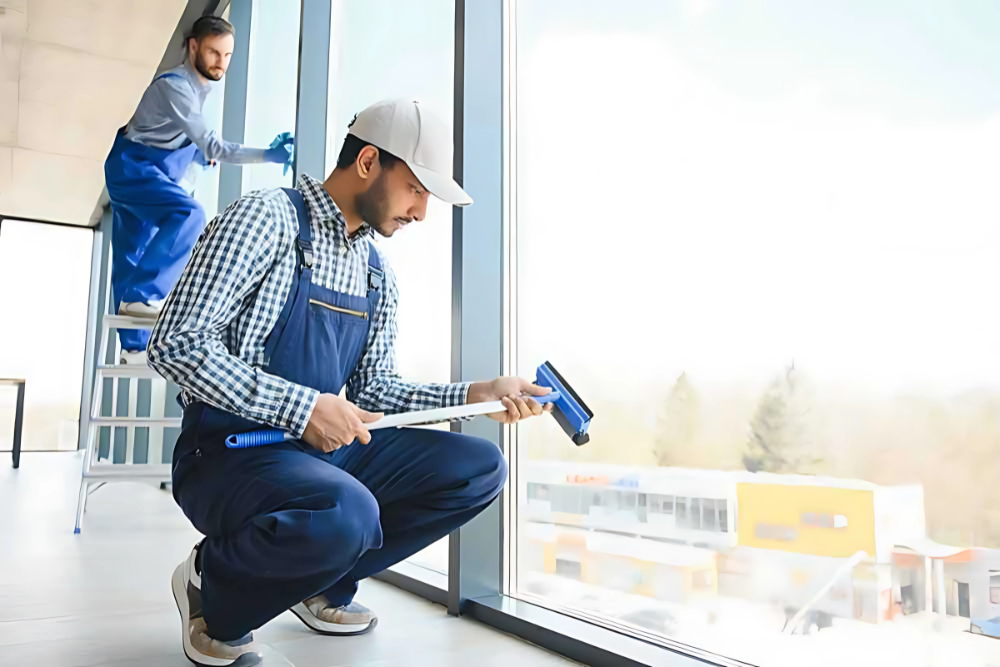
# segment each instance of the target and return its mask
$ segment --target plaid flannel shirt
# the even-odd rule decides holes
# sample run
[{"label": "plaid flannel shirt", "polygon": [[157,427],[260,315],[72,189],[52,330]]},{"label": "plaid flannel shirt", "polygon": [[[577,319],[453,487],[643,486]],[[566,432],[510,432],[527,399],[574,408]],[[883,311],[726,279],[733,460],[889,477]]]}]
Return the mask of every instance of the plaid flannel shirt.
[{"label": "plaid flannel shirt", "polygon": [[[148,343],[148,362],[157,372],[181,386],[181,403],[185,406],[198,401],[302,436],[318,397],[317,391],[263,371],[264,345],[287,299],[298,263],[295,244],[299,229],[294,207],[281,189],[252,192],[236,201],[207,225],[177,286],[168,297]],[[383,253],[379,253],[385,273],[384,292],[373,318],[364,353],[347,381],[347,399],[365,410],[391,413],[465,404],[470,383],[433,384],[406,382],[398,376],[395,354],[398,296],[395,277]],[[320,182],[305,175],[298,180],[311,220],[314,251],[313,282],[329,289],[361,297],[366,296],[370,229],[365,227],[352,237],[347,236],[346,220]]]}]

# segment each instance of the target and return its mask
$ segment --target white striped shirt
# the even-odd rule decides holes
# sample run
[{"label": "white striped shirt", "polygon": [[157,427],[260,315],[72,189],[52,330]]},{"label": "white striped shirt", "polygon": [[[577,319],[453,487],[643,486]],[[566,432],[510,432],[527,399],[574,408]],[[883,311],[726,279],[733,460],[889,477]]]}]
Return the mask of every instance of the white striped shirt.
[{"label": "white striped shirt", "polygon": [[[298,226],[295,208],[281,189],[252,192],[236,201],[207,225],[179,282],[168,298],[148,344],[148,364],[181,387],[181,401],[184,406],[198,400],[249,419],[289,431],[300,438],[308,422],[319,392],[262,371],[265,343],[287,299],[298,263],[296,244]],[[385,278],[382,297],[375,312],[363,356],[347,381],[347,398],[363,409],[390,413],[465,404],[469,383],[435,384],[407,382],[398,377],[395,354],[398,296],[394,273],[380,251]],[[313,284],[363,298],[366,294],[371,230],[366,226],[349,239],[345,219],[319,180],[303,175],[298,183],[311,219],[314,252]]]}]

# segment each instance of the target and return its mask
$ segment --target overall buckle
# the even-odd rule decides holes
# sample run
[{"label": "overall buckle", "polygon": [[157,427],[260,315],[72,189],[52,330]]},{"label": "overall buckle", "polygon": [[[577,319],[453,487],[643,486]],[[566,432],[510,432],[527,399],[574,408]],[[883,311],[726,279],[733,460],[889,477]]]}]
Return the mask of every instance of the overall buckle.
[{"label": "overall buckle", "polygon": [[298,246],[301,254],[303,267],[307,269],[312,268],[314,260],[313,249],[311,241],[306,241],[300,238],[298,240]]},{"label": "overall buckle", "polygon": [[368,290],[380,291],[382,289],[384,278],[384,272],[373,267],[369,267],[368,276]]}]

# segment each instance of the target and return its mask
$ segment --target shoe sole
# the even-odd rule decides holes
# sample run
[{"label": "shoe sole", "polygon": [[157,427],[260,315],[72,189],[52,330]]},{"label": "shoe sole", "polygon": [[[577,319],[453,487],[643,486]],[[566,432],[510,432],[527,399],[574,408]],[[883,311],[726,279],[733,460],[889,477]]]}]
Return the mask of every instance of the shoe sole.
[{"label": "shoe sole", "polygon": [[[359,624],[335,624],[319,621],[308,609],[304,609],[303,603],[299,603],[289,610],[309,629],[320,634],[328,636],[355,636],[365,634],[374,629],[377,625],[378,619],[375,618],[366,625]],[[342,625],[345,629],[344,631],[326,629],[326,626],[335,626]],[[312,623],[321,623],[325,627],[320,627]],[[351,630],[346,630],[347,628],[358,628]]]},{"label": "shoe sole", "polygon": [[133,311],[127,308],[123,309],[119,307],[118,315],[142,319],[148,319],[155,320],[160,316],[162,309],[156,312],[142,311]]},{"label": "shoe sole", "polygon": [[[240,667],[261,664],[259,657],[251,653],[245,654],[234,660],[221,659],[202,655],[190,645],[190,611],[187,593],[187,587],[184,577],[184,570],[187,564],[186,560],[175,569],[171,579],[171,586],[174,599],[181,617],[182,629],[182,640],[184,652],[188,660],[199,667]],[[195,659],[192,654],[198,655],[200,659]]]}]

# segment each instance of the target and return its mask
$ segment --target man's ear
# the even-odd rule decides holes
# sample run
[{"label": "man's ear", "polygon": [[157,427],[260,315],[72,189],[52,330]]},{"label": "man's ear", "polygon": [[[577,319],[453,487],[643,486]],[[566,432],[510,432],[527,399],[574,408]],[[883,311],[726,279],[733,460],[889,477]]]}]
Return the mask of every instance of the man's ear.
[{"label": "man's ear", "polygon": [[379,153],[376,147],[369,145],[363,148],[359,153],[356,163],[358,174],[361,178],[366,180],[374,175],[375,165],[377,165]]}]

